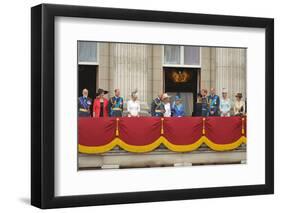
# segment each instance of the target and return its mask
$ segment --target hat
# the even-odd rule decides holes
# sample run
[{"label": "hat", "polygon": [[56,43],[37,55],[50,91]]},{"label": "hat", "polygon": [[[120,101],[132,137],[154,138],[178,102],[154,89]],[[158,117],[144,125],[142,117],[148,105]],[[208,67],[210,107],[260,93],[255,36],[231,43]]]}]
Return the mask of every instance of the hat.
[{"label": "hat", "polygon": [[162,96],[162,99],[170,98],[170,96],[166,93],[165,92]]},{"label": "hat", "polygon": [[109,92],[105,90],[104,90],[100,88],[97,90],[96,96],[98,96],[102,94],[102,93],[107,94]]},{"label": "hat", "polygon": [[175,101],[179,101],[182,100],[179,96],[175,96]]},{"label": "hat", "polygon": [[234,96],[237,97],[242,98],[242,93],[238,93]]},{"label": "hat", "polygon": [[222,91],[222,93],[227,93],[228,92],[226,88],[223,88]]},{"label": "hat", "polygon": [[138,92],[136,88],[131,94],[132,97],[137,97],[138,96]]}]

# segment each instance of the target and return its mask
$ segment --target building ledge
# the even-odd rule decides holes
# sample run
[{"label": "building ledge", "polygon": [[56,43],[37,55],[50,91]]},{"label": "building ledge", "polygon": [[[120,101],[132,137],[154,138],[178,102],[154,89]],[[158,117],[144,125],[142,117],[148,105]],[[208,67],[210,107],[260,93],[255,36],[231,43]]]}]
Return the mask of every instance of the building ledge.
[{"label": "building ledge", "polygon": [[206,165],[229,164],[242,164],[246,163],[246,145],[243,145],[234,150],[230,151],[224,151],[220,152],[214,151],[210,149],[206,146],[202,145],[198,150],[190,152],[181,153],[169,151],[167,148],[161,147],[151,152],[145,153],[131,153],[117,148],[103,154],[79,154],[78,162],[79,170],[92,169],[111,169],[134,168],[162,167],[194,166],[197,165]]}]

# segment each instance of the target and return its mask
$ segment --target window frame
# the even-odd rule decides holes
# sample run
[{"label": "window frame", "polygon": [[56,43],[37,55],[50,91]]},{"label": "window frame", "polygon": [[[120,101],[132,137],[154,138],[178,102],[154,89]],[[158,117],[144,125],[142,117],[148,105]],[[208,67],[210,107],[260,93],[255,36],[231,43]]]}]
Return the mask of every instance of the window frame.
[{"label": "window frame", "polygon": [[[78,65],[99,65],[99,57],[100,59],[99,55],[100,51],[99,53],[99,42],[91,41],[82,40],[78,40],[77,43],[77,59]],[[78,48],[79,46],[79,42],[95,42],[97,44],[96,53],[97,55],[96,60],[97,58],[96,62],[88,61],[79,61],[79,54],[78,56],[79,52]]]},{"label": "window frame", "polygon": [[[174,45],[176,46],[180,46],[180,64],[173,64],[165,63],[165,46],[167,45],[162,45],[162,66],[165,67],[175,67],[192,68],[201,68],[202,63],[201,58],[202,60],[202,47],[199,47],[199,60],[200,63],[198,65],[184,64],[184,47],[189,45]],[[198,47],[199,46],[192,46],[194,47]]]}]

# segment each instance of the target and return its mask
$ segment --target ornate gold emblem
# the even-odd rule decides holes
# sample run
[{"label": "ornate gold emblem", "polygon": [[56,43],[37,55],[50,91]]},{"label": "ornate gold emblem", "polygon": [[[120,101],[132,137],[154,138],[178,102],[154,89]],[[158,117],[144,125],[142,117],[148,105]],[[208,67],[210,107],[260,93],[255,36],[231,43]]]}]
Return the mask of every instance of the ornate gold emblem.
[{"label": "ornate gold emblem", "polygon": [[183,83],[188,81],[189,79],[190,81],[191,75],[189,72],[185,71],[172,71],[171,77],[174,83]]}]

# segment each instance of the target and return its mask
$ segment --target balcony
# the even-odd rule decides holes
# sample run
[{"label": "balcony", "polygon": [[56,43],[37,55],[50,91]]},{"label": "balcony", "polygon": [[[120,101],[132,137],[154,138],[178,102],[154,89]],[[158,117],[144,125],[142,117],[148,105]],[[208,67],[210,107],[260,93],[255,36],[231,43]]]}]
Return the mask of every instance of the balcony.
[{"label": "balcony", "polygon": [[141,118],[87,118],[79,119],[79,129],[78,133],[79,143],[78,165],[79,169],[110,169],[160,167],[168,167],[206,165],[231,164],[237,164],[246,163],[246,118],[236,117],[220,118],[222,117],[208,117],[210,118],[198,117],[166,118],[143,117]]}]

